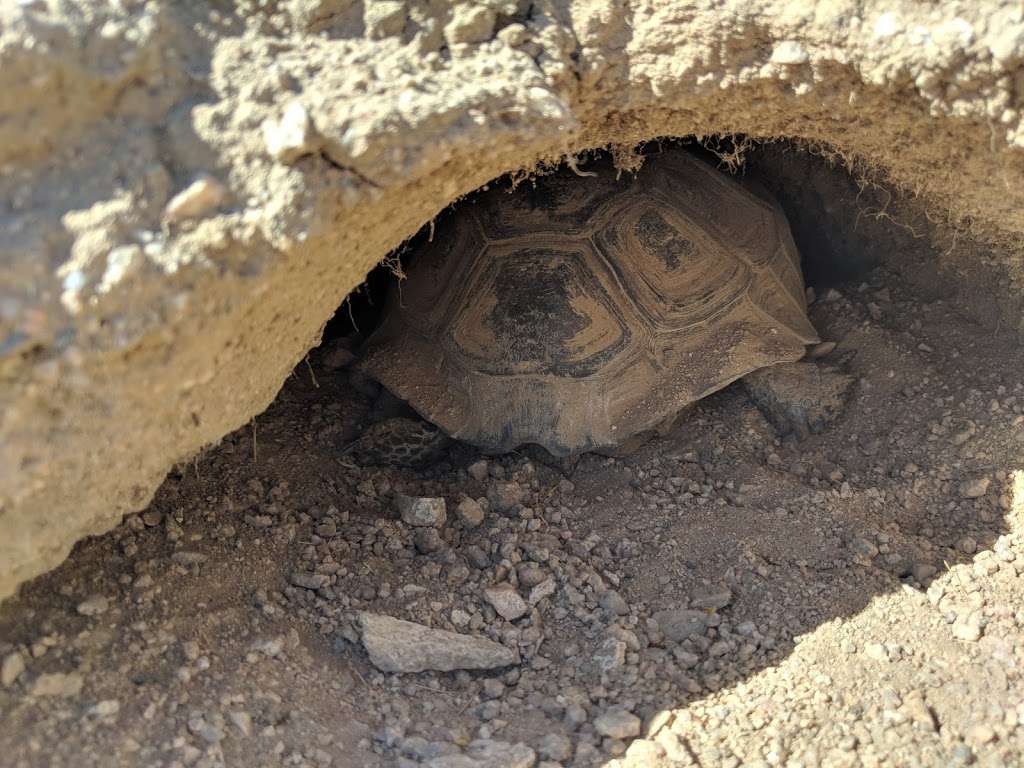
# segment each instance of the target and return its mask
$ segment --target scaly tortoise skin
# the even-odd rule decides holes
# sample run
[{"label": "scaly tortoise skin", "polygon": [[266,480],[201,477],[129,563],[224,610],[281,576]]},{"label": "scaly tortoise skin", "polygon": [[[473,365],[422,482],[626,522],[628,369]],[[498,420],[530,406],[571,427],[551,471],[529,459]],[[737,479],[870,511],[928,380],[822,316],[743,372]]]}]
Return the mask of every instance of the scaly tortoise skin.
[{"label": "scaly tortoise skin", "polygon": [[517,186],[498,184],[461,202],[439,219],[432,239],[416,252],[405,280],[393,288],[382,324],[368,340],[361,365],[371,375],[448,434],[492,453],[534,443],[559,456],[611,447],[653,427],[688,404],[761,367],[799,359],[817,336],[807,317],[799,256],[781,208],[763,192],[749,189],[686,153],[672,152],[649,159],[638,174],[618,176],[610,164],[592,164],[597,176],[581,177],[565,170]]}]

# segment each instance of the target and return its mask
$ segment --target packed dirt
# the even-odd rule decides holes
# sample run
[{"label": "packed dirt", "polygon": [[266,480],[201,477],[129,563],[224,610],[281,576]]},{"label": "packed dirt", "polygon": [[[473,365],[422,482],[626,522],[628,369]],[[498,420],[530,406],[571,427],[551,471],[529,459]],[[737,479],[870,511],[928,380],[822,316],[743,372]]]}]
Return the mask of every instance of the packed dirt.
[{"label": "packed dirt", "polygon": [[[622,458],[587,455],[572,468],[517,454],[487,458],[460,444],[429,469],[359,467],[346,450],[372,419],[373,390],[346,369],[345,339],[335,337],[298,365],[269,410],[169,476],[150,506],[105,535],[82,542],[62,566],[30,583],[0,609],[0,764],[14,766],[432,766],[436,768],[527,766],[1015,766],[1024,761],[1024,579],[1024,387],[1019,336],[959,300],[907,277],[921,274],[910,261],[882,263],[851,281],[819,288],[809,314],[824,341],[805,363],[847,372],[856,382],[846,407],[818,434],[781,440],[740,383],[699,402],[670,432]],[[503,665],[491,670],[383,673],[378,666],[424,663],[406,648],[379,648],[408,630],[419,634],[428,664],[470,659]],[[420,628],[385,623],[388,636],[372,636],[375,615],[407,620]],[[425,627],[479,638],[471,650]],[[402,496],[445,500],[414,505]]]}]

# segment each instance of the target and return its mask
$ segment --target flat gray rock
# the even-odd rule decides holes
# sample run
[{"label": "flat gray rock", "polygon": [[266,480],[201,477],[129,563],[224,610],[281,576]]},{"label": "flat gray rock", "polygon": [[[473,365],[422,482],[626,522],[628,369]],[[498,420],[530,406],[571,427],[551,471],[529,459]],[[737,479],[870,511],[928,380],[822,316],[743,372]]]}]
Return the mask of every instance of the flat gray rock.
[{"label": "flat gray rock", "polygon": [[667,639],[674,642],[680,642],[693,635],[702,635],[708,627],[708,616],[704,611],[683,609],[659,611],[652,616]]},{"label": "flat gray rock", "polygon": [[430,670],[441,671],[500,668],[521,663],[518,652],[492,641],[483,638],[437,629],[387,616],[363,612],[359,616],[362,641],[372,663],[381,671],[412,673]]}]

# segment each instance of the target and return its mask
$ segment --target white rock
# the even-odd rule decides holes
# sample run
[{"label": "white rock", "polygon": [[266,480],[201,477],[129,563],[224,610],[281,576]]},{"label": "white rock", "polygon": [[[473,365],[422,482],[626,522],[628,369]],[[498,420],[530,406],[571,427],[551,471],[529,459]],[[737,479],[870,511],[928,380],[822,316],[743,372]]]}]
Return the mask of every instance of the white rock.
[{"label": "white rock", "polygon": [[485,588],[484,593],[485,598],[494,608],[497,613],[507,620],[512,621],[526,614],[529,610],[528,605],[513,587],[507,583]]},{"label": "white rock", "polygon": [[407,15],[406,3],[401,0],[375,0],[364,3],[363,18],[365,28],[370,39],[382,39],[400,34],[405,26]]},{"label": "white rock", "polygon": [[285,108],[279,119],[267,119],[262,125],[262,129],[265,146],[272,157],[282,163],[291,163],[301,157],[318,151],[320,147],[320,139],[314,128],[312,121],[305,107],[297,101],[293,101]]},{"label": "white rock", "polygon": [[773,50],[770,60],[774,64],[794,65],[805,64],[809,59],[809,55],[805,48],[798,42],[790,40],[786,40],[778,42]]},{"label": "white rock", "polygon": [[981,637],[983,633],[981,625],[981,618],[977,610],[965,615],[958,616],[954,622],[952,628],[952,632],[955,638],[967,642],[977,642]]},{"label": "white rock", "polygon": [[447,41],[450,45],[462,43],[472,44],[486,41],[493,34],[496,18],[495,11],[483,4],[472,4],[468,3],[455,6],[452,19],[445,27],[444,34]]},{"label": "white rock", "polygon": [[211,177],[205,175],[198,178],[187,187],[172,198],[165,208],[163,214],[164,220],[171,223],[191,219],[200,218],[214,211],[222,205],[227,198],[227,191],[223,184]]}]

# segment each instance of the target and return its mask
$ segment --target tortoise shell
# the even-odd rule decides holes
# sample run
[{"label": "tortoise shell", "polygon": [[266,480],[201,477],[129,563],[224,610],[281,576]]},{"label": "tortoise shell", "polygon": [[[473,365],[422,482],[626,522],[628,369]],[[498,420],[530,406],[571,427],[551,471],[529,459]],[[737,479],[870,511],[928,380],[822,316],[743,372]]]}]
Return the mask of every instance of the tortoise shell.
[{"label": "tortoise shell", "polygon": [[618,175],[609,164],[595,164],[596,175],[581,177],[566,169],[517,186],[498,184],[461,202],[439,219],[431,240],[416,250],[405,280],[392,288],[382,323],[367,342],[362,365],[374,377],[451,436],[497,453],[531,442],[558,456],[616,446],[756,368],[799,359],[817,336],[807,317],[799,256],[781,208],[762,191],[749,189],[690,155],[680,152],[651,157],[637,175]]}]

